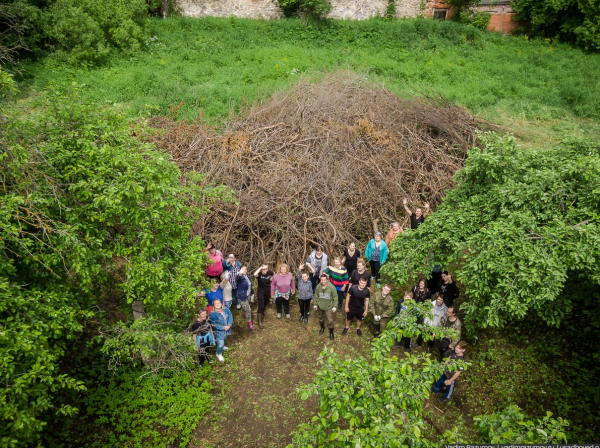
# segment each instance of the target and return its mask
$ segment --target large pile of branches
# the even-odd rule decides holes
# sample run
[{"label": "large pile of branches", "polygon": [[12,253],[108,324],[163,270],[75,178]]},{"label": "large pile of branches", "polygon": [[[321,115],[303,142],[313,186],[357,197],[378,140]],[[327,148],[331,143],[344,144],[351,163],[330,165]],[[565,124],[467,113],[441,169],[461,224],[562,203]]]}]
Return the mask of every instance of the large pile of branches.
[{"label": "large pile of branches", "polygon": [[373,86],[360,74],[343,73],[326,75],[319,83],[304,78],[291,90],[277,94],[268,102],[252,106],[238,118],[229,121],[220,133],[200,122],[192,124],[156,117],[151,125],[167,130],[155,137],[155,143],[171,155],[184,172],[194,170],[208,174],[208,180],[226,184],[234,190],[239,204],[215,204],[193,230],[224,252],[232,252],[241,260],[256,265],[263,261],[273,264],[284,262],[297,266],[317,243],[322,245],[329,256],[342,254],[344,246],[351,242],[366,243],[379,223],[382,232],[386,232],[393,221],[407,222],[402,200],[408,197],[412,208],[427,201],[433,207],[440,202],[446,190],[453,187],[453,176],[463,165],[467,149],[476,144],[478,124],[467,111],[451,104],[439,96],[421,95],[417,98],[402,99],[381,87]]}]

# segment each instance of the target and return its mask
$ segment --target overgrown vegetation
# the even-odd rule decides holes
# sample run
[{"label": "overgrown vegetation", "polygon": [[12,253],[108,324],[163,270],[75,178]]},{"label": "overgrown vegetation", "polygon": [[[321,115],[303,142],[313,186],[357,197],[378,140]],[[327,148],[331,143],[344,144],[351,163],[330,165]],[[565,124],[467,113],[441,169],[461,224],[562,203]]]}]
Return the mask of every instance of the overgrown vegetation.
[{"label": "overgrown vegetation", "polygon": [[516,18],[527,21],[527,26],[523,31],[533,36],[540,36],[550,38],[556,38],[579,45],[588,50],[600,50],[600,3],[595,0],[559,0],[550,2],[537,0],[518,0],[511,3],[514,9],[518,14]]},{"label": "overgrown vegetation", "polygon": [[285,17],[291,17],[295,16],[301,19],[304,24],[308,24],[310,21],[323,20],[327,14],[331,11],[332,7],[331,3],[327,0],[272,0],[282,11]]},{"label": "overgrown vegetation", "polygon": [[91,320],[106,317],[96,309],[102,299],[104,311],[117,310],[127,302],[142,299],[151,315],[164,316],[183,329],[189,322],[185,314],[196,307],[198,291],[205,285],[201,275],[207,259],[202,252],[205,244],[198,238],[190,240],[190,228],[203,211],[203,205],[214,199],[228,199],[226,188],[204,184],[200,174],[182,177],[178,169],[167,157],[139,138],[146,133],[143,123],[133,124],[117,111],[83,104],[75,98],[76,91],[53,89],[38,104],[41,113],[24,115],[14,111],[2,118],[0,165],[2,174],[0,237],[0,356],[4,381],[0,394],[2,406],[0,435],[3,445],[35,444],[50,412],[73,415],[76,410],[70,404],[53,400],[56,392],[67,387],[83,391],[84,385],[60,368],[60,358],[67,354],[77,336]]},{"label": "overgrown vegetation", "polygon": [[134,58],[113,56],[107,65],[94,68],[73,68],[49,59],[24,66],[26,79],[23,87],[42,92],[50,83],[65,79],[85,84],[81,98],[93,102],[126,104],[132,115],[148,112],[169,115],[171,106],[184,102],[177,112],[178,119],[194,120],[200,116],[216,122],[251,102],[269,97],[276,90],[295,83],[301,73],[342,69],[368,70],[373,81],[385,83],[385,87],[401,95],[415,92],[414,86],[420,85],[428,92],[441,92],[449,99],[497,122],[506,114],[516,118],[547,122],[573,116],[596,118],[600,116],[600,81],[596,75],[600,68],[600,55],[590,55],[569,46],[531,39],[502,37],[454,22],[424,19],[408,20],[331,21],[327,24],[310,24],[306,27],[297,20],[261,21],[207,18],[194,19],[151,20],[149,24],[151,37],[145,52],[138,53]]}]

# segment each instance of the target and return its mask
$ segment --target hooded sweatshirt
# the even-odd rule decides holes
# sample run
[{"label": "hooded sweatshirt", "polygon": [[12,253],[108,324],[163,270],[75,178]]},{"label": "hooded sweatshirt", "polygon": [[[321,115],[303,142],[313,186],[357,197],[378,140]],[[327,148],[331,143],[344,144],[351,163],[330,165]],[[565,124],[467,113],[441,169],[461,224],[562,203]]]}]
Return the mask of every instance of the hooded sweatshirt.
[{"label": "hooded sweatshirt", "polygon": [[321,283],[317,284],[314,295],[313,296],[313,300],[320,310],[326,311],[330,310],[336,306],[338,300],[337,291],[335,287],[332,283],[328,281],[326,286],[324,289]]}]

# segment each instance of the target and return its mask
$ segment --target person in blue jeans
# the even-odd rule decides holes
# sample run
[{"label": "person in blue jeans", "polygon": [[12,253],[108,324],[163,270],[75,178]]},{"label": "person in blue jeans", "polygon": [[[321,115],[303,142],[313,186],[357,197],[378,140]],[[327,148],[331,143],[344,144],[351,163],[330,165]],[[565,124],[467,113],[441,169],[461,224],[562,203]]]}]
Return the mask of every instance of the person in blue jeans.
[{"label": "person in blue jeans", "polygon": [[225,340],[227,336],[231,334],[231,328],[233,321],[232,315],[229,309],[223,307],[221,301],[216,298],[213,302],[213,308],[209,316],[209,322],[213,331],[214,337],[216,344],[216,356],[219,361],[223,363],[224,359],[222,355],[222,352],[229,349],[225,346]]},{"label": "person in blue jeans", "polygon": [[[435,383],[431,388],[431,392],[438,393],[444,393],[438,400],[440,402],[445,402],[449,401],[454,391],[456,384],[456,382],[461,373],[464,369],[464,365],[459,365],[457,370],[453,372],[446,369],[439,379]],[[466,361],[464,354],[467,343],[464,341],[460,341],[456,346],[450,357],[446,362],[446,366],[451,361],[459,360]],[[446,389],[445,392],[442,392],[444,385]]]},{"label": "person in blue jeans", "polygon": [[373,239],[370,240],[365,251],[365,255],[369,260],[371,271],[371,280],[375,280],[377,288],[381,288],[380,283],[380,267],[386,262],[388,254],[388,248],[385,242],[381,238],[381,232],[376,232]]},{"label": "person in blue jeans", "polygon": [[241,309],[241,305],[239,301],[236,296],[237,288],[237,277],[242,266],[241,262],[237,260],[233,254],[229,254],[225,262],[224,269],[230,273],[228,280],[232,289],[232,297],[236,300],[236,309]]}]

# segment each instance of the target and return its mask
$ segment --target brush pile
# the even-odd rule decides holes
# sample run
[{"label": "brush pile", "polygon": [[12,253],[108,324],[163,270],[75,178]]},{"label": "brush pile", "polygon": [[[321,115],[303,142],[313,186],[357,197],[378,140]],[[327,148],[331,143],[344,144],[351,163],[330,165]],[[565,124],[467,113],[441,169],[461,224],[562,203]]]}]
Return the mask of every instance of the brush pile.
[{"label": "brush pile", "polygon": [[158,117],[150,125],[167,131],[155,137],[155,144],[171,155],[184,173],[193,170],[207,174],[208,180],[228,185],[235,193],[240,205],[216,203],[193,230],[227,254],[231,252],[253,268],[264,260],[272,265],[283,262],[296,266],[305,259],[312,247],[320,243],[329,256],[341,255],[345,245],[355,241],[362,250],[378,224],[384,234],[394,220],[406,225],[407,217],[401,201],[408,197],[411,209],[428,201],[433,208],[441,201],[445,191],[453,187],[453,176],[463,165],[467,150],[476,144],[479,125],[467,111],[451,104],[441,97],[433,97],[421,94],[419,98],[403,99],[384,89],[368,83],[363,75],[344,73],[325,76],[322,81],[315,83],[303,78],[295,88],[276,95],[268,102],[256,105],[229,122],[221,134],[201,123],[188,124]]}]

